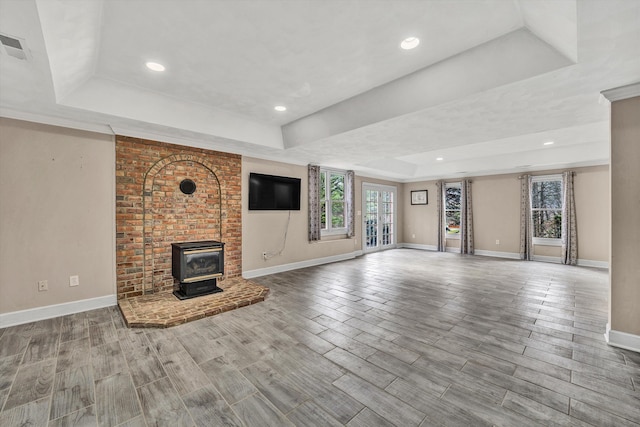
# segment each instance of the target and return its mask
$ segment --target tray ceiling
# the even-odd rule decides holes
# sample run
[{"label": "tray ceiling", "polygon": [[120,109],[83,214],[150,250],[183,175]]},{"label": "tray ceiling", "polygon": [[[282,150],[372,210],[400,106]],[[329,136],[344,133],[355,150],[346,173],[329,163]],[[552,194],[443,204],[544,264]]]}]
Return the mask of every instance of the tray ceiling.
[{"label": "tray ceiling", "polygon": [[[513,0],[444,1],[440,0],[346,0],[150,1],[0,0],[0,33],[23,40],[28,55],[23,59],[0,55],[0,111],[2,115],[209,148],[298,164],[312,163],[353,170],[360,174],[403,181],[548,169],[608,163],[608,104],[599,100],[600,91],[640,81],[640,1]],[[410,35],[421,38],[420,46],[408,52],[399,48],[399,42]],[[167,69],[161,73],[149,71],[144,65],[148,60],[162,63]],[[275,112],[274,105],[286,105],[286,112]]]}]

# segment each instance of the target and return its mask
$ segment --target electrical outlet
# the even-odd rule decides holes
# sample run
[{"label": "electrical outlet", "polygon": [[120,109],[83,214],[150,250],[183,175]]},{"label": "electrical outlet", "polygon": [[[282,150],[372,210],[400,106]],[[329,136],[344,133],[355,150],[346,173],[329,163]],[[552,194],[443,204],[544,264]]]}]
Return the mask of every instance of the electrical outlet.
[{"label": "electrical outlet", "polygon": [[414,234],[412,234],[412,238],[415,239],[416,237],[416,235]]},{"label": "electrical outlet", "polygon": [[267,254],[266,252],[262,252],[262,256],[263,260],[267,260]]},{"label": "electrical outlet", "polygon": [[40,280],[42,281],[38,281],[38,291],[48,291],[48,281],[46,280]]},{"label": "electrical outlet", "polygon": [[75,276],[70,276],[69,281],[69,285],[70,287],[79,286],[79,276],[77,275],[73,275]]},{"label": "electrical outlet", "polygon": [[496,240],[496,245],[499,245],[500,244],[500,240]]}]

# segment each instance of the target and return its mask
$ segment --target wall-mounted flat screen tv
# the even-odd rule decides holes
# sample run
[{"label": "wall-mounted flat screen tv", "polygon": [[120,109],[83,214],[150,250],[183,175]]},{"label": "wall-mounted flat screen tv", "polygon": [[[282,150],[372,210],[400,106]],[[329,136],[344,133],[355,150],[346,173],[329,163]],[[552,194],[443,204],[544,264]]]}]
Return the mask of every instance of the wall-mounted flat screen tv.
[{"label": "wall-mounted flat screen tv", "polygon": [[249,210],[300,210],[300,200],[301,178],[284,177],[254,173],[250,173],[249,180]]}]

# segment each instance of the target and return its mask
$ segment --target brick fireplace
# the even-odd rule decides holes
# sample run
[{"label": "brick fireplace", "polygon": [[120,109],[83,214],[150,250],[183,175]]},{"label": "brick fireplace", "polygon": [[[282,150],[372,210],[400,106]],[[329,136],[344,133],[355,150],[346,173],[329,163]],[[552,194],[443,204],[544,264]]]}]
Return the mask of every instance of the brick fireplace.
[{"label": "brick fireplace", "polygon": [[[116,239],[117,295],[119,300],[173,290],[174,284],[171,269],[171,244],[177,242],[209,240],[223,241],[225,245],[225,278],[239,277],[241,273],[241,157],[237,155],[122,136],[116,136]],[[180,182],[188,178],[195,183],[196,191],[191,194],[186,194],[180,190]]]}]

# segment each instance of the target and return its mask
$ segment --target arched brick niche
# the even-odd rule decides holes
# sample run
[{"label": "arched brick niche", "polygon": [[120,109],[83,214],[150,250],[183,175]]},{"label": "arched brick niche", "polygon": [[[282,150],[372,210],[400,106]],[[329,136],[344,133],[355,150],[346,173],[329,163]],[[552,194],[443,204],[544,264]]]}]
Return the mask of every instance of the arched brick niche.
[{"label": "arched brick niche", "polygon": [[[241,157],[237,155],[174,145],[128,137],[116,136],[116,234],[117,291],[119,299],[137,296],[146,293],[172,290],[174,281],[171,274],[171,243],[201,240],[219,240],[225,242],[225,277],[241,276]],[[192,179],[196,185],[196,191],[192,194],[184,194],[179,187],[183,179]]]},{"label": "arched brick niche", "polygon": [[[143,224],[144,246],[144,275],[143,287],[145,291],[164,291],[173,289],[174,281],[171,268],[171,243],[178,242],[208,240],[222,240],[221,199],[221,184],[207,159],[189,154],[176,154],[163,159],[151,168],[146,175],[143,194],[144,220]],[[181,192],[180,185],[184,179],[191,179],[196,184],[196,191],[191,194]]]}]

